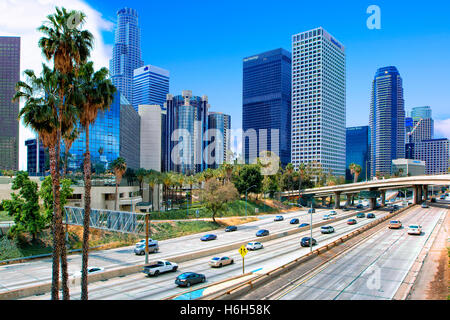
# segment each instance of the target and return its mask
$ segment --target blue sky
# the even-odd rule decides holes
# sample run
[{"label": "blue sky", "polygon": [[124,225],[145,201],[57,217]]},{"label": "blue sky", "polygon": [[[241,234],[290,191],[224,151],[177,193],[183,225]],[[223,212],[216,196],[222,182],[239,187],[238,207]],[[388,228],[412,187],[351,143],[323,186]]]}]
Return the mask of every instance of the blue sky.
[{"label": "blue sky", "polygon": [[[367,125],[371,83],[377,68],[394,64],[399,70],[404,82],[405,107],[408,112],[414,106],[431,105],[435,120],[450,118],[450,92],[449,88],[450,66],[450,18],[450,1],[444,1],[364,1],[321,1],[319,6],[316,1],[238,1],[232,0],[224,2],[196,0],[186,1],[161,1],[119,0],[97,1],[88,0],[89,5],[102,14],[104,19],[115,22],[117,10],[122,7],[131,7],[139,11],[143,56],[144,62],[168,69],[171,73],[170,93],[179,94],[184,89],[191,89],[195,95],[208,95],[212,110],[232,114],[232,128],[240,128],[242,119],[242,58],[265,51],[281,47],[291,51],[291,35],[317,27],[322,26],[346,46],[347,60],[347,126]],[[381,30],[369,30],[365,24],[369,16],[365,11],[373,3],[381,8]],[[106,43],[112,45],[114,41],[113,32],[104,31],[103,36]]]}]

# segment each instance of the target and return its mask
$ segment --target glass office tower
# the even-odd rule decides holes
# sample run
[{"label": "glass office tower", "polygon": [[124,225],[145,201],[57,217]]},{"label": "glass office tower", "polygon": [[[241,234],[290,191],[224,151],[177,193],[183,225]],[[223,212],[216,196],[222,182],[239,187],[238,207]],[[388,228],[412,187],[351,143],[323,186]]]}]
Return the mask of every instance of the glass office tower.
[{"label": "glass office tower", "polygon": [[370,134],[370,130],[368,126],[360,126],[358,127],[350,127],[346,129],[346,180],[350,180],[353,181],[353,176],[350,172],[349,165],[353,163],[360,165],[362,169],[359,176],[359,180],[366,180],[366,178],[370,177],[369,168]]},{"label": "glass office tower", "polygon": [[231,128],[231,116],[218,112],[210,112],[208,116],[208,129],[209,135],[208,139],[210,143],[214,144],[215,148],[214,150],[208,150],[208,167],[214,168],[218,168],[221,164],[230,162],[231,142],[230,132]]},{"label": "glass office tower", "polygon": [[24,142],[27,148],[27,171],[30,176],[44,176],[46,170],[50,170],[46,166],[46,160],[45,149],[42,143],[37,139],[29,139]]},{"label": "glass office tower", "polygon": [[427,119],[432,118],[432,111],[430,106],[422,106],[420,107],[416,107],[412,108],[411,115],[411,117],[415,120],[423,119]]},{"label": "glass office tower", "polygon": [[[261,151],[271,151],[277,154],[280,158],[282,165],[285,166],[290,162],[291,132],[291,53],[280,48],[243,59],[243,122],[242,127],[244,134],[242,139],[244,159],[246,163],[253,163],[256,157],[259,157]],[[254,129],[255,139],[251,136]]]},{"label": "glass office tower", "polygon": [[346,60],[345,47],[323,28],[318,28],[294,35],[292,39],[293,56],[292,65],[292,162],[296,169],[302,163],[306,164],[310,163],[313,168],[321,167],[325,173],[330,173],[336,176],[344,176],[346,172]]},{"label": "glass office tower", "polygon": [[[99,112],[96,121],[90,128],[90,149],[92,165],[93,169],[101,172],[109,168],[109,164],[119,157],[123,157],[126,161],[128,168],[137,169],[140,167],[140,118],[138,114],[127,100],[117,92],[111,105],[109,111]],[[85,131],[79,128],[81,133],[79,138],[75,140],[69,152],[68,170],[73,171],[82,170],[86,142]],[[64,154],[64,147],[61,152]]]},{"label": "glass office tower", "polygon": [[372,85],[372,93],[370,109],[369,122],[371,137],[371,166],[370,164],[371,177],[375,177],[377,173],[388,176],[391,172],[392,160],[405,157],[405,116],[402,79],[396,67],[390,66],[378,69],[375,75]]},{"label": "glass office tower", "polygon": [[20,78],[20,37],[0,37],[0,169],[7,170],[18,170],[19,166],[19,123],[18,119],[19,107],[19,102],[11,102],[15,92],[15,87]]},{"label": "glass office tower", "polygon": [[204,152],[208,144],[207,140],[208,122],[208,113],[209,105],[207,96],[193,96],[191,90],[184,90],[181,95],[176,96],[168,95],[164,108],[167,114],[162,118],[165,122],[164,129],[164,166],[163,170],[179,172],[189,175],[204,171],[208,167]]},{"label": "glass office tower", "polygon": [[115,32],[115,43],[113,49],[113,55],[110,61],[110,71],[112,82],[116,87],[125,97],[128,101],[133,102],[132,90],[134,70],[143,66],[144,62],[142,59],[141,53],[140,30],[138,26],[138,14],[136,10],[128,8],[123,8],[117,12],[117,24]]},{"label": "glass office tower", "polygon": [[134,70],[133,85],[133,107],[137,112],[139,105],[158,105],[163,106],[166,100],[167,95],[169,92],[169,83],[170,73],[166,70],[152,65],[148,65]]}]

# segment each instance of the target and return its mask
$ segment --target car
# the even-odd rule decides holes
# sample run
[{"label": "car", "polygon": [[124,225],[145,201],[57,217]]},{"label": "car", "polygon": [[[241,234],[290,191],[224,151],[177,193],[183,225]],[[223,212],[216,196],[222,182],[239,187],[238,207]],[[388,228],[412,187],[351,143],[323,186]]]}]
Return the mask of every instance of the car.
[{"label": "car", "polygon": [[[152,244],[158,244],[158,241],[156,240],[154,240],[150,238],[148,240],[149,245]],[[135,244],[136,246],[141,245],[145,245],[145,239],[144,239],[140,241]]]},{"label": "car", "polygon": [[349,219],[347,222],[348,225],[352,225],[357,224],[357,220],[355,219]]},{"label": "car", "polygon": [[[94,266],[92,267],[88,267],[87,269],[88,275],[92,275],[91,274],[100,272],[104,271],[104,268],[102,267],[98,267]],[[81,271],[77,272],[72,275],[74,277],[81,277],[82,275],[82,269]]]},{"label": "car", "polygon": [[334,210],[333,210],[329,212],[329,215],[332,216],[337,215],[337,212]]},{"label": "car", "polygon": [[397,220],[393,220],[389,222],[389,229],[399,229],[403,226],[402,225],[401,221]]},{"label": "car", "polygon": [[262,249],[264,248],[261,242],[249,242],[246,246],[246,248],[249,250],[253,250],[251,251],[255,250]]},{"label": "car", "polygon": [[445,200],[446,196],[445,195],[441,195],[440,198],[440,200]]},{"label": "car", "polygon": [[310,242],[311,237],[305,237],[301,239],[301,246],[304,247],[310,247],[312,243],[312,246],[316,245],[317,243],[316,239],[312,238],[312,241]]},{"label": "car", "polygon": [[206,282],[206,278],[204,274],[200,274],[193,272],[185,272],[177,277],[175,280],[175,284],[181,287],[189,287],[194,284]]},{"label": "car", "polygon": [[393,205],[393,209],[396,211],[399,210],[399,206],[397,205]]},{"label": "car", "polygon": [[299,219],[295,218],[294,218],[290,220],[290,224],[298,224],[299,223]]},{"label": "car", "polygon": [[[145,255],[146,248],[145,243],[141,243],[137,245],[136,245],[134,249],[134,253],[137,255]],[[149,253],[155,253],[159,251],[159,245],[156,243],[149,243],[148,247]]]},{"label": "car", "polygon": [[309,214],[314,213],[316,212],[314,208],[310,208],[308,211]]},{"label": "car", "polygon": [[352,210],[350,208],[346,207],[345,206],[342,210],[346,212]]},{"label": "car", "polygon": [[260,229],[262,230],[257,231],[256,236],[259,237],[267,236],[269,235],[269,231],[265,229]]},{"label": "car", "polygon": [[163,260],[160,260],[145,266],[144,267],[142,271],[144,273],[148,275],[146,276],[157,276],[162,273],[171,272],[176,272],[179,266],[175,263]]},{"label": "car", "polygon": [[358,213],[356,216],[356,218],[365,218],[365,213]]},{"label": "car", "polygon": [[430,203],[436,203],[436,198],[434,197],[433,198],[432,197],[430,201],[432,202]]},{"label": "car", "polygon": [[226,226],[225,232],[230,232],[237,231],[237,227],[235,226],[228,226],[227,228]]},{"label": "car", "polygon": [[429,208],[429,207],[426,202],[423,202],[421,206],[423,208]]},{"label": "car", "polygon": [[334,233],[335,231],[335,229],[331,226],[322,226],[321,229],[321,233],[324,234]]},{"label": "car", "polygon": [[209,241],[217,239],[217,236],[213,234],[207,234],[200,238],[201,241]]},{"label": "car", "polygon": [[411,224],[413,225],[409,225],[407,233],[410,234],[421,235],[422,231],[422,226],[415,224]]},{"label": "car", "polygon": [[355,207],[358,209],[363,209],[364,208],[363,204],[359,204]]},{"label": "car", "polygon": [[299,225],[299,228],[302,228],[308,226],[310,225],[307,223],[303,223]]},{"label": "car", "polygon": [[284,219],[284,217],[282,216],[276,216],[274,220],[275,221],[283,221]]},{"label": "car", "polygon": [[367,213],[367,218],[371,219],[376,218],[375,214],[373,213],[369,213],[368,215]]},{"label": "car", "polygon": [[208,262],[209,266],[214,267],[221,267],[226,265],[230,265],[234,263],[234,261],[232,258],[225,256],[221,257],[214,257]]},{"label": "car", "polygon": [[323,218],[323,220],[330,220],[334,219],[334,217],[329,215],[324,215]]}]

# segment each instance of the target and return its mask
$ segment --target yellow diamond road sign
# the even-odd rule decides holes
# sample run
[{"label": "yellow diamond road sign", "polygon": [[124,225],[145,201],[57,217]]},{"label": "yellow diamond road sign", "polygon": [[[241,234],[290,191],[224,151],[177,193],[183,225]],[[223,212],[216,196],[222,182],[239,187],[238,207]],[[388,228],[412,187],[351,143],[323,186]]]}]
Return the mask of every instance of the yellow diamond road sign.
[{"label": "yellow diamond road sign", "polygon": [[242,245],[239,250],[239,254],[240,253],[242,257],[246,257],[245,256],[248,252],[248,251],[244,245]]}]

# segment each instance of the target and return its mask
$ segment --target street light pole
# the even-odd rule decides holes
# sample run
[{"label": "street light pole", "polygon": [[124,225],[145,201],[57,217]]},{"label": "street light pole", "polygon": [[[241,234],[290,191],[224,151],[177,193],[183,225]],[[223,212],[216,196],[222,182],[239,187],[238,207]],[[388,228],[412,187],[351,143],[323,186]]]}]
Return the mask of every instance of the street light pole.
[{"label": "street light pole", "polygon": [[312,233],[312,229],[313,221],[312,223],[313,203],[313,199],[315,198],[312,198],[311,201],[311,206],[310,213],[311,211],[310,218],[310,252],[312,252],[312,240],[313,242]]},{"label": "street light pole", "polygon": [[148,245],[149,237],[149,214],[148,212],[145,216],[146,233],[146,237],[145,258],[145,264],[148,264],[149,250],[149,243]]}]

